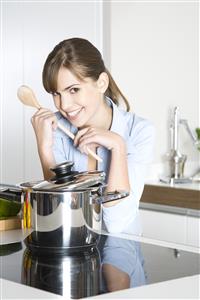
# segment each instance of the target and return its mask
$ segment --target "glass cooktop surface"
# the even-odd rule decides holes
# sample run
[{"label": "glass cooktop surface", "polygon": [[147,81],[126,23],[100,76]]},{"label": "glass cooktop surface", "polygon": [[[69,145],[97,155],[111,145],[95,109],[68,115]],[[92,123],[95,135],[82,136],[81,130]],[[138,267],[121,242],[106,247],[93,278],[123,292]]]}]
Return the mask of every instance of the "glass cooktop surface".
[{"label": "glass cooktop surface", "polygon": [[102,235],[97,246],[83,251],[79,250],[74,252],[62,254],[49,253],[40,255],[40,253],[34,253],[27,249],[24,242],[13,243],[0,246],[1,273],[1,277],[9,280],[74,299],[83,298],[126,288],[132,288],[144,285],[168,280],[193,275],[200,273],[199,262],[199,254],[155,245],[138,242],[131,240]]}]

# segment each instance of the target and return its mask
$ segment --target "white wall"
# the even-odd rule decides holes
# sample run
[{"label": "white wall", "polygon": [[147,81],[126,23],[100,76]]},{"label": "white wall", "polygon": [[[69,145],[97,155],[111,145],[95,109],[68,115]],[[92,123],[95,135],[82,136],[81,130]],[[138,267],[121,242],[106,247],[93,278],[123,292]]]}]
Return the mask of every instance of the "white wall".
[{"label": "white wall", "polygon": [[87,38],[97,46],[100,50],[103,50],[102,37],[103,26],[102,17],[102,5],[101,1],[78,1],[55,2],[41,1],[40,2],[34,1],[5,1],[1,3],[1,87],[0,126],[0,182],[13,183],[42,178],[42,174],[36,147],[36,143],[34,133],[30,121],[31,117],[36,110],[29,107],[24,107],[19,101],[16,96],[18,87],[23,84],[29,85],[34,91],[40,103],[44,106],[54,109],[52,98],[43,90],[41,74],[44,62],[48,54],[58,42],[64,39],[77,36]]},{"label": "white wall", "polygon": [[[169,149],[169,113],[174,106],[180,106],[180,117],[188,120],[190,125],[193,130],[200,125],[199,121],[198,76],[198,5],[197,1],[159,1],[111,1],[111,55],[111,69],[113,76],[130,102],[133,110],[138,114],[152,120],[156,127],[157,135],[155,150],[155,156],[152,171],[148,176],[152,178],[157,178],[159,173],[165,172],[166,164],[163,157]],[[192,144],[191,140],[184,128],[180,128],[180,151],[187,155],[187,159],[185,171],[186,175],[190,174],[198,167],[198,152]]]}]

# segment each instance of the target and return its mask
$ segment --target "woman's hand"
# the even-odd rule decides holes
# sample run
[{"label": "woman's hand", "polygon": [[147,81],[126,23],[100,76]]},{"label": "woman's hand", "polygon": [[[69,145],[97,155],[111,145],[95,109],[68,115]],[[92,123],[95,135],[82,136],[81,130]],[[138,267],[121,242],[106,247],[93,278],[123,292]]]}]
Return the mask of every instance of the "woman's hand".
[{"label": "woman's hand", "polygon": [[41,108],[34,114],[31,120],[36,136],[38,146],[39,150],[47,150],[51,148],[52,148],[53,142],[53,132],[57,127],[57,119],[54,113],[51,111],[45,108]]},{"label": "woman's hand", "polygon": [[87,147],[92,148],[100,146],[102,146],[112,151],[113,152],[117,151],[117,152],[125,149],[125,143],[122,137],[118,134],[111,131],[106,130],[94,127],[88,127],[83,129],[79,130],[75,137],[74,141],[74,145],[79,147],[80,151],[85,153],[88,154],[87,149]]},{"label": "woman's hand", "polygon": [[[95,147],[102,146],[110,150],[111,150],[111,158],[109,170],[108,177],[106,192],[111,192],[118,190],[125,190],[129,192],[130,190],[127,161],[126,145],[124,139],[118,134],[111,131],[105,130],[98,128],[93,127],[90,127],[79,130],[75,137],[74,141],[74,145],[78,147],[81,152],[88,154],[86,147],[92,149]],[[107,207],[115,205],[122,200],[118,200],[102,204]]]}]

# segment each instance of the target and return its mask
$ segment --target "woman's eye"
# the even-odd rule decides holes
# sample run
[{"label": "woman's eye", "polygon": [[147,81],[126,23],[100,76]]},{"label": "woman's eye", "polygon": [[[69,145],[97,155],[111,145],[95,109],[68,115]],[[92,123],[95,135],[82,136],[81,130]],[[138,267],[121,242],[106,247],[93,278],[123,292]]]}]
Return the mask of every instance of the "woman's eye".
[{"label": "woman's eye", "polygon": [[79,88],[71,88],[70,91],[71,94],[74,94],[78,92],[79,90]]},{"label": "woman's eye", "polygon": [[54,96],[54,97],[59,95],[59,93],[55,92],[50,93]]}]

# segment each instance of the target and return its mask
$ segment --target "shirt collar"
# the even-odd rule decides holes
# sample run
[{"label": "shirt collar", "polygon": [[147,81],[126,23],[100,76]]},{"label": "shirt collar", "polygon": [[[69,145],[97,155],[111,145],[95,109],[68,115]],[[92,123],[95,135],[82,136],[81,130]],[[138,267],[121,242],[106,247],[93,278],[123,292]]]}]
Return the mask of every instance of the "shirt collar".
[{"label": "shirt collar", "polygon": [[115,104],[111,98],[107,97],[106,98],[107,104],[111,106],[112,108],[112,123],[110,129],[110,131],[116,132],[117,133],[123,137],[128,137],[128,131],[126,115],[127,112],[121,109]]}]

